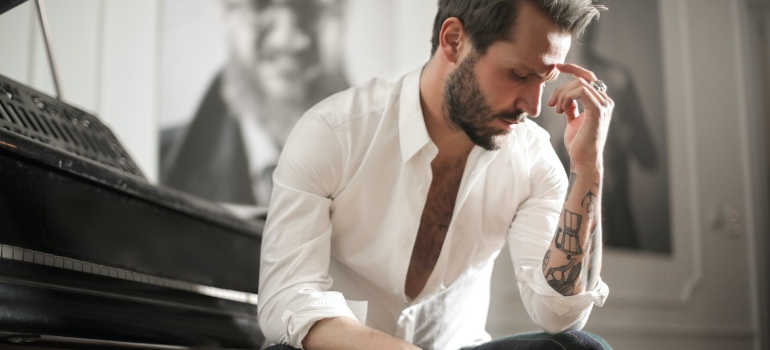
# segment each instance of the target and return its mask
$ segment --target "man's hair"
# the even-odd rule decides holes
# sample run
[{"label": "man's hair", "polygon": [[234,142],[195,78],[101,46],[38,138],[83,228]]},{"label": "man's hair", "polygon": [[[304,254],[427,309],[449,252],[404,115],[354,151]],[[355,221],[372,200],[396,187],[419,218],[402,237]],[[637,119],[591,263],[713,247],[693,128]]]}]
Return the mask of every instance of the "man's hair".
[{"label": "man's hair", "polygon": [[483,55],[491,44],[500,40],[511,40],[520,1],[529,1],[546,14],[557,27],[577,38],[581,36],[585,29],[592,20],[599,17],[599,11],[607,9],[603,5],[594,5],[594,0],[439,0],[438,9],[434,24],[432,40],[431,57],[438,48],[441,28],[445,20],[452,17],[456,17],[462,22],[475,50]]}]

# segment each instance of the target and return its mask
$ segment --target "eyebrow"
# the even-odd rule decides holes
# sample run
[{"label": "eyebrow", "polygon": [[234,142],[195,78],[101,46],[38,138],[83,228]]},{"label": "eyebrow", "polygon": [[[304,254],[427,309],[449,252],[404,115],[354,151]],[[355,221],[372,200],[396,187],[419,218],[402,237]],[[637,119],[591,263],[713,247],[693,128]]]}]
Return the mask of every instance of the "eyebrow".
[{"label": "eyebrow", "polygon": [[526,66],[525,65],[525,69],[530,73],[536,76],[544,82],[548,82],[554,80],[558,77],[559,71],[555,67],[551,70],[549,71],[552,73],[545,74],[547,75],[537,73],[532,69]]},{"label": "eyebrow", "polygon": [[544,79],[545,82],[549,82],[557,79],[560,73],[561,72],[557,69],[555,67],[550,75],[545,77],[548,79]]}]

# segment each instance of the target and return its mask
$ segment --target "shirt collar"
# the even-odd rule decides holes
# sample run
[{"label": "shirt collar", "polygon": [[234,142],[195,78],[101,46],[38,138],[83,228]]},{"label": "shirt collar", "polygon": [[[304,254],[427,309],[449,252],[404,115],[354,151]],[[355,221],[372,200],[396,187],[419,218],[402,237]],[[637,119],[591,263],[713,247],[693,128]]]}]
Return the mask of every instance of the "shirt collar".
[{"label": "shirt collar", "polygon": [[432,142],[429,136],[422,111],[420,99],[420,79],[422,72],[422,67],[404,76],[402,84],[400,96],[399,115],[399,126],[400,144],[403,162],[405,162],[415,155],[421,149]]}]

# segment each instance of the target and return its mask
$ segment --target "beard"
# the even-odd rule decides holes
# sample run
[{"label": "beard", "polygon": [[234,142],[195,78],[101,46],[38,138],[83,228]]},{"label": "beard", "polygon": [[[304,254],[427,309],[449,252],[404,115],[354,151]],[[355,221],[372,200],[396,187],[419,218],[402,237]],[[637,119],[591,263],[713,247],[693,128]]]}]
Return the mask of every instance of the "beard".
[{"label": "beard", "polygon": [[478,53],[474,49],[455,70],[448,75],[444,90],[445,111],[450,127],[463,130],[473,143],[489,151],[499,149],[507,140],[510,130],[502,129],[491,125],[496,119],[505,119],[509,121],[522,122],[528,117],[521,109],[513,112],[503,112],[495,113],[490,106],[480,88],[474,69],[479,57]]}]

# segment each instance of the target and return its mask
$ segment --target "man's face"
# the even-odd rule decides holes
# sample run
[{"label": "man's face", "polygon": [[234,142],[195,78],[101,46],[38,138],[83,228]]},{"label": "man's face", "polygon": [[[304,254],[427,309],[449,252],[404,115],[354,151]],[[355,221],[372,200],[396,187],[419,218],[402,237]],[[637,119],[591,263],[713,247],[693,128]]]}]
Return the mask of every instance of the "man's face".
[{"label": "man's face", "polygon": [[488,150],[498,149],[506,140],[508,135],[515,125],[525,120],[528,115],[535,117],[539,114],[543,87],[545,82],[555,79],[558,75],[555,64],[563,63],[570,45],[571,36],[562,32],[543,14],[526,1],[522,1],[513,41],[498,41],[492,44],[484,55],[480,55],[474,49],[470,50],[447,79],[444,92],[446,113],[450,123],[462,129],[474,143]]},{"label": "man's face", "polygon": [[304,99],[310,83],[322,74],[321,49],[319,43],[319,37],[326,34],[323,29],[331,17],[337,16],[336,1],[322,0],[226,0],[226,21],[234,62],[239,66],[256,90],[272,101],[280,101],[295,103]]},{"label": "man's face", "polygon": [[480,56],[474,49],[448,77],[445,86],[444,95],[446,106],[446,114],[452,125],[459,126],[474,143],[488,150],[495,150],[500,148],[507,138],[509,130],[498,128],[491,125],[497,120],[503,120],[507,123],[520,123],[527,117],[522,110],[518,110],[494,112],[481,89],[474,70]]}]

